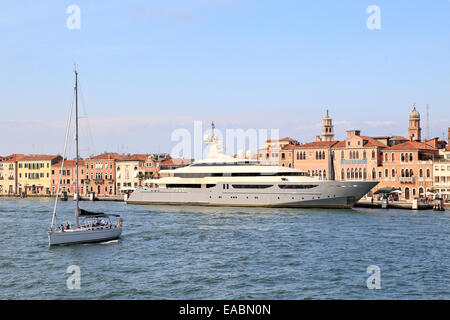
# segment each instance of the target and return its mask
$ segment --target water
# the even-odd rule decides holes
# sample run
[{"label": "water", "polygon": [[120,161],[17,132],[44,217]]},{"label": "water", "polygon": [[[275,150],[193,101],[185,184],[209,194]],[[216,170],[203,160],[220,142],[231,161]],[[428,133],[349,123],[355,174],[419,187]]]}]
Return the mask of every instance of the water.
[{"label": "water", "polygon": [[[124,219],[124,230],[120,240],[97,244],[63,246],[48,248],[47,231],[51,217],[52,199],[6,199],[2,198],[0,205],[0,299],[430,299],[450,299],[449,241],[450,212],[359,209],[348,210],[296,209],[136,206],[118,202],[82,202],[81,206],[89,210],[121,214]],[[366,286],[368,265],[377,265],[381,271],[381,290],[369,290]],[[66,271],[70,265],[78,265],[81,270],[81,289],[69,290],[65,284],[69,276]],[[74,201],[59,202],[59,223],[64,223],[69,219],[73,222]]]}]

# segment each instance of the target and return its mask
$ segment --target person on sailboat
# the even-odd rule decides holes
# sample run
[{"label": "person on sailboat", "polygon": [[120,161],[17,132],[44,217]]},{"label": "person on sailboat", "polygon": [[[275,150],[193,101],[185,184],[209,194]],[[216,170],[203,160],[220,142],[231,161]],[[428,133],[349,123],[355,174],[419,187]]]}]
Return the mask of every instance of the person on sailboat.
[{"label": "person on sailboat", "polygon": [[68,230],[70,229],[70,224],[71,223],[67,222],[66,223],[65,229]]}]

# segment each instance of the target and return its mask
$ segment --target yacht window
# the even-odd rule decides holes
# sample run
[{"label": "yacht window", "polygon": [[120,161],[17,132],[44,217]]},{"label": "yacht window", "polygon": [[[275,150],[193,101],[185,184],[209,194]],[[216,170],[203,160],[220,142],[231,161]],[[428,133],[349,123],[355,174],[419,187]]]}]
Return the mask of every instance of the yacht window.
[{"label": "yacht window", "polygon": [[232,187],[236,189],[262,189],[271,187],[274,185],[265,185],[243,184],[238,184],[240,185],[233,184]]},{"label": "yacht window", "polygon": [[201,184],[166,184],[166,188],[201,188]]},{"label": "yacht window", "polygon": [[317,187],[319,185],[279,185],[279,188],[282,189],[309,189]]}]

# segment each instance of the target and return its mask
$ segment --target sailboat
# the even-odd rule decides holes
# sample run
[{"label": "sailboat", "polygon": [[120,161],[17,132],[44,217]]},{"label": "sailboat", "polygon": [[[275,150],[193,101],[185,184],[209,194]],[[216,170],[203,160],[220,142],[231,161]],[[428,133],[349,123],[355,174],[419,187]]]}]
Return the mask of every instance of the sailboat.
[{"label": "sailboat", "polygon": [[[61,173],[58,185],[53,210],[51,224],[48,232],[49,246],[55,245],[66,244],[100,242],[112,240],[119,238],[122,232],[123,221],[118,214],[109,214],[92,212],[79,208],[79,188],[78,181],[79,171],[78,126],[78,73],[75,67],[74,71],[75,77],[74,95],[75,101],[75,130],[76,152],[76,172],[75,193],[76,207],[75,211],[76,221],[76,227],[71,227],[70,225],[55,227],[56,211],[60,185],[61,183]],[[73,107],[73,102],[70,110],[66,133],[64,149],[61,166],[60,174],[64,166],[64,162],[68,136],[69,136],[71,119]],[[112,222],[111,217],[119,218],[117,222]]]}]

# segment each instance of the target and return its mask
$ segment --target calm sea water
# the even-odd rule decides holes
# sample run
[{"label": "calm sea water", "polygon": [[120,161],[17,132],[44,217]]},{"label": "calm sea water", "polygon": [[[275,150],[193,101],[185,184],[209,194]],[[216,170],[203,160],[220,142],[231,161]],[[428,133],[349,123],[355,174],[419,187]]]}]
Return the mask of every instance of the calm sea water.
[{"label": "calm sea water", "polygon": [[[121,214],[124,219],[124,231],[120,240],[97,244],[63,246],[48,248],[47,230],[51,219],[52,201],[47,199],[4,199],[0,200],[0,299],[331,299],[450,299],[449,241],[450,212],[360,209],[346,210],[298,209],[268,209],[150,206],[136,206],[118,202],[82,202],[81,206],[89,210]],[[381,271],[381,290],[369,290],[366,286],[368,265],[377,265]],[[69,276],[66,272],[69,265],[79,265],[81,272],[81,289],[69,290],[65,284]],[[73,219],[74,201],[59,202],[59,224]]]}]

